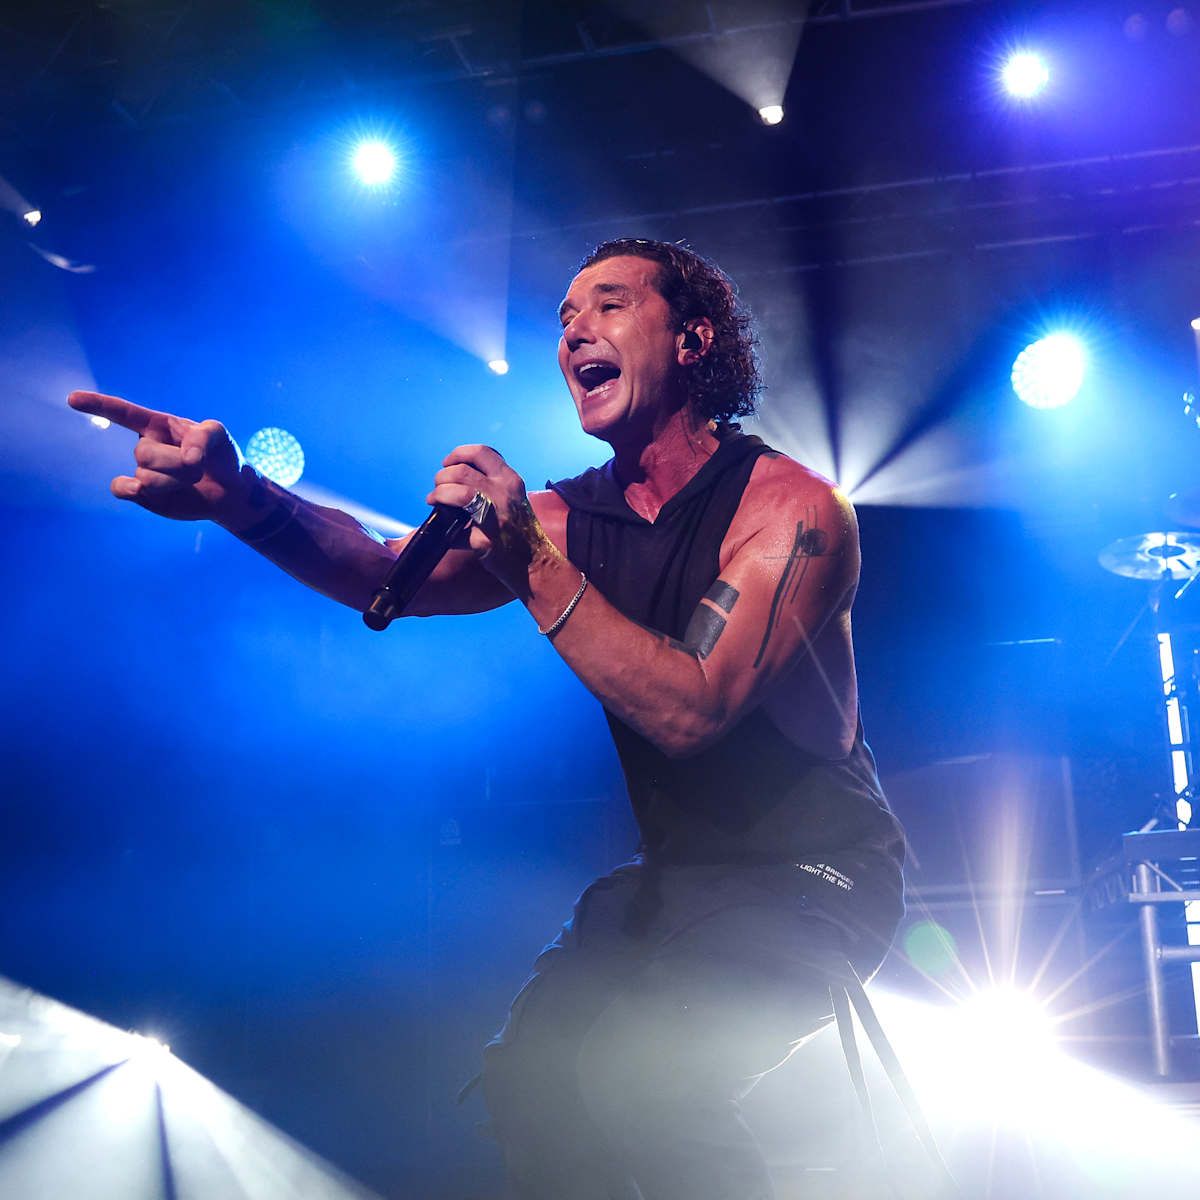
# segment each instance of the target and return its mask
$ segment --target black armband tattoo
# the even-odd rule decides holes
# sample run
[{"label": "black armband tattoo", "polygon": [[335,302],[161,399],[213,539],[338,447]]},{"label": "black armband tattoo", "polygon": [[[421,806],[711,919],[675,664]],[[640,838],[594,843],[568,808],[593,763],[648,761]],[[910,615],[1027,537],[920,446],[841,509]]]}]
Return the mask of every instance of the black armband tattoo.
[{"label": "black armband tattoo", "polygon": [[692,616],[684,634],[684,648],[700,659],[706,659],[715,647],[726,625],[725,617],[703,604],[699,604]]},{"label": "black armband tattoo", "polygon": [[[682,640],[669,637],[665,639],[671,648],[691,655],[699,659],[705,659],[711,654],[726,626],[725,617],[701,601],[691,616]],[[731,613],[739,597],[738,589],[721,580],[717,580],[703,598],[727,613]]]},{"label": "black armband tattoo", "polygon": [[731,585],[722,580],[718,579],[710,588],[704,597],[728,614],[732,612],[733,608],[739,597],[739,591]]}]

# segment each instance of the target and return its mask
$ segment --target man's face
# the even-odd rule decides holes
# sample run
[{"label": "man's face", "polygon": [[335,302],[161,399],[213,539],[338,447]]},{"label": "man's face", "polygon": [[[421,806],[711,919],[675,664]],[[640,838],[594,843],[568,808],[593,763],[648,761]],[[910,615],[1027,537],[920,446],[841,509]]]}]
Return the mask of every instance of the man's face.
[{"label": "man's face", "polygon": [[612,443],[653,431],[656,418],[675,410],[682,401],[683,382],[679,365],[680,342],[669,306],[656,287],[658,264],[638,257],[624,256],[606,259],[583,270],[572,282],[559,311],[564,325],[557,356],[585,432]]}]

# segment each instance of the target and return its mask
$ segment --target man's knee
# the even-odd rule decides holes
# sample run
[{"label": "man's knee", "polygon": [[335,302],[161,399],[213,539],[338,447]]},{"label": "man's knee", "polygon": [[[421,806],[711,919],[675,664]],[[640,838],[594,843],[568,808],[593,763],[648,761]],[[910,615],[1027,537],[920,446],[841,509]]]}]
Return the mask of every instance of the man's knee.
[{"label": "man's knee", "polygon": [[615,1003],[595,1022],[581,1042],[575,1064],[579,1094],[589,1115],[600,1127],[624,1141],[659,1128],[682,1111],[699,1104],[719,1090],[711,1076],[704,1045],[689,1045],[669,1019],[676,1014],[638,1013],[636,1005],[624,999]]}]

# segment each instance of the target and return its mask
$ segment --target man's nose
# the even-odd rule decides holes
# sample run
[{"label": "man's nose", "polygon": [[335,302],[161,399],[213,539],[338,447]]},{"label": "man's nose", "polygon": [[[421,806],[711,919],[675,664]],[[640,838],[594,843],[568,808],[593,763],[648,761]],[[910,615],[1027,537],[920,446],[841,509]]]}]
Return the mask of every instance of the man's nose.
[{"label": "man's nose", "polygon": [[569,350],[573,351],[581,345],[589,343],[595,340],[594,332],[589,318],[586,313],[581,312],[576,314],[568,323],[563,332],[564,339]]}]

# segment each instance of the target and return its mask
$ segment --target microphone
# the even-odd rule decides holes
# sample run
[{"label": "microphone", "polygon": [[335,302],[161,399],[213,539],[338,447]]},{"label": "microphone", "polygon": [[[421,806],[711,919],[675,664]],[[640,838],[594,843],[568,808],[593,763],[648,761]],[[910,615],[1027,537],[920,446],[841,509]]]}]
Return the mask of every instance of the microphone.
[{"label": "microphone", "polygon": [[369,607],[363,614],[364,623],[374,631],[385,630],[394,618],[399,617],[458,537],[471,523],[472,515],[465,509],[444,505],[435,505],[432,512],[411,536],[385,576]]}]

